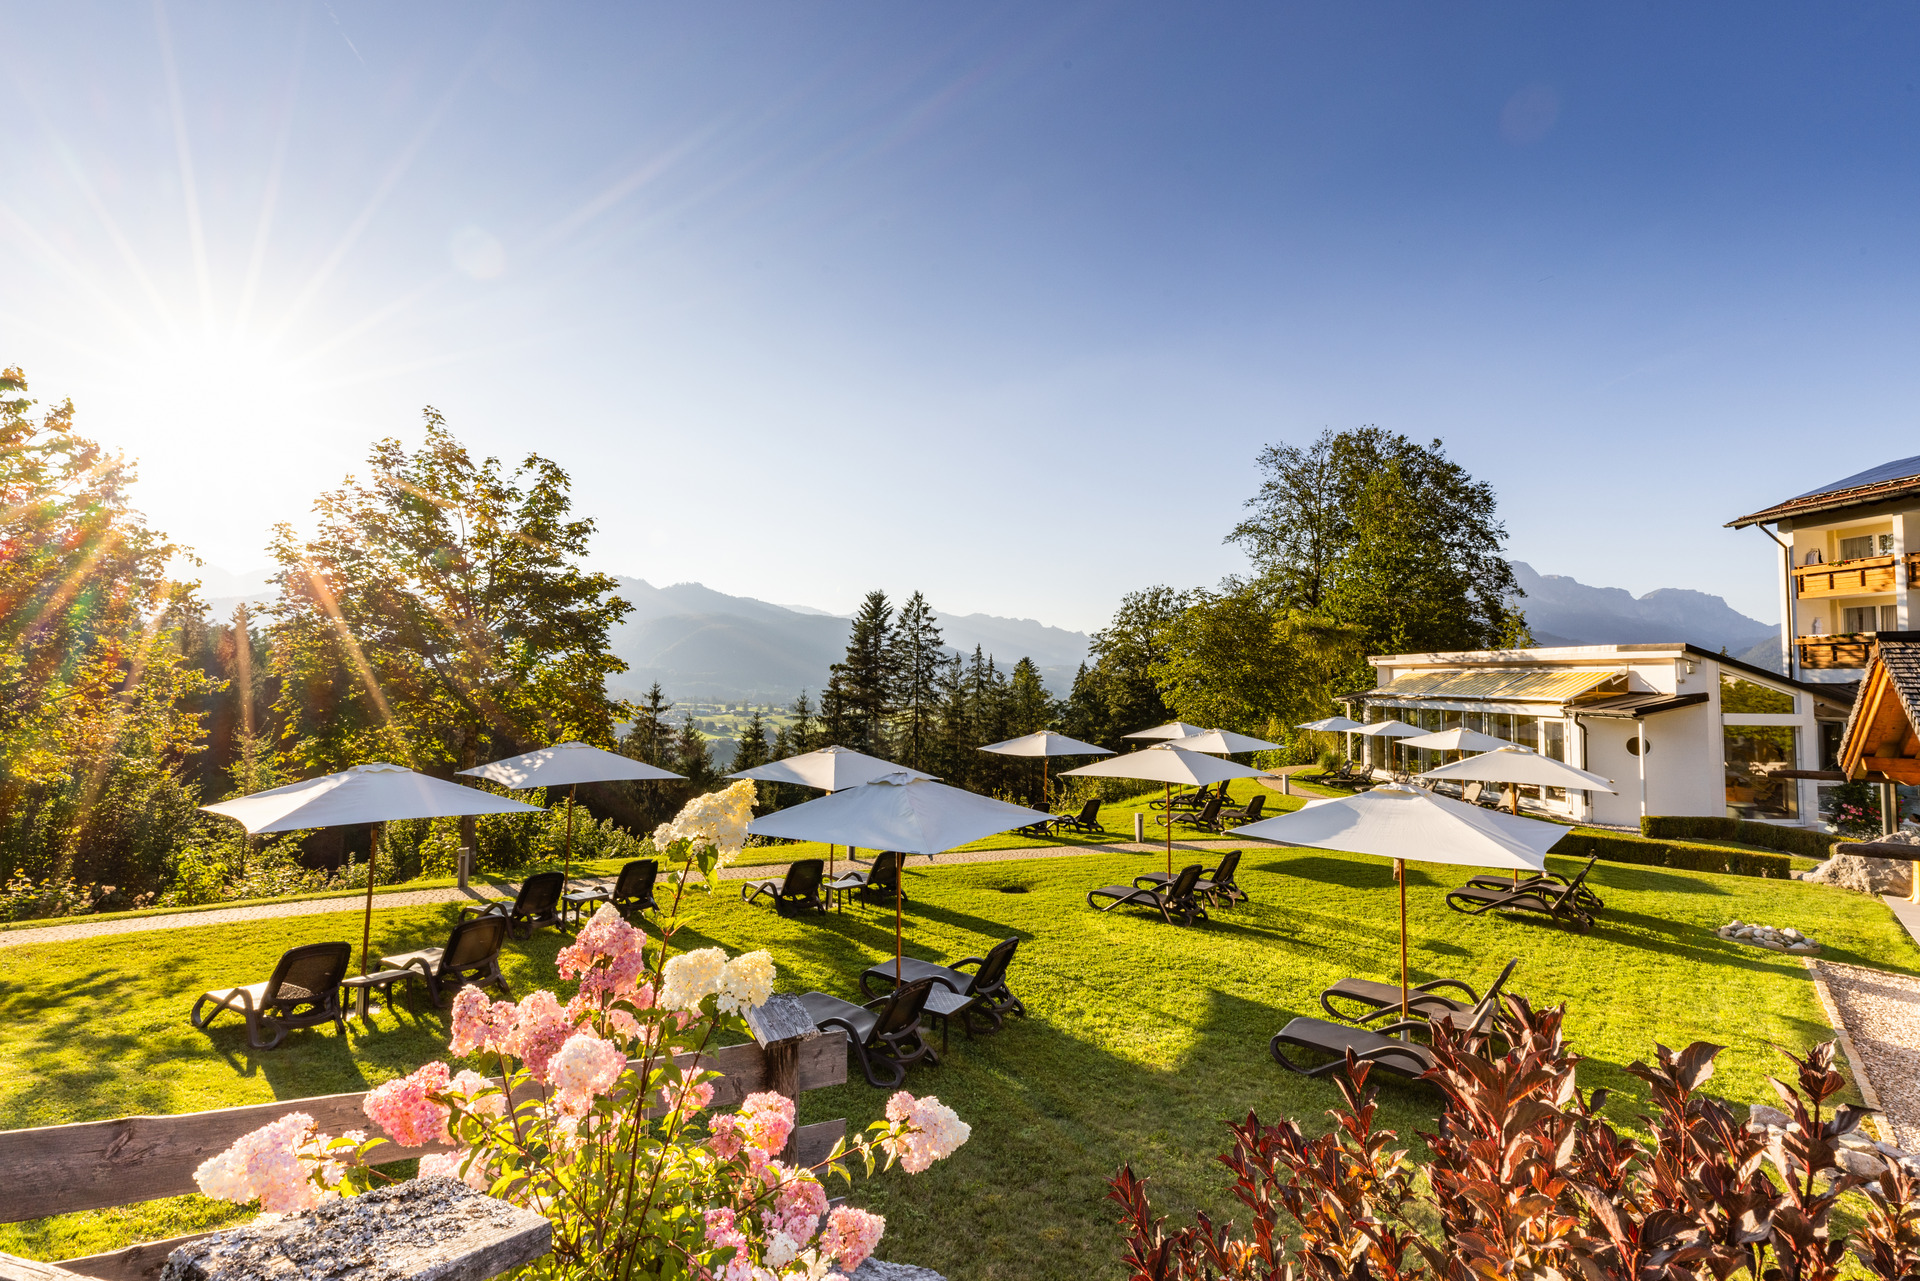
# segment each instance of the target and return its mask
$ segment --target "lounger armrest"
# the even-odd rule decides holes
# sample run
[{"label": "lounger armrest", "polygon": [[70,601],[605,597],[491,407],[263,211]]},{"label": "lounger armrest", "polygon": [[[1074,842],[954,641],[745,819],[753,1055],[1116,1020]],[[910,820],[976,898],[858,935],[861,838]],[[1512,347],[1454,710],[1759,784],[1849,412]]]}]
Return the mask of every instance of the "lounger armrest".
[{"label": "lounger armrest", "polygon": [[972,956],[947,963],[947,968],[958,970],[963,967],[980,965],[984,963],[984,958]]},{"label": "lounger armrest", "polygon": [[1381,1036],[1392,1036],[1401,1032],[1430,1031],[1430,1023],[1424,1019],[1408,1019],[1379,1026],[1370,1030]]},{"label": "lounger armrest", "polygon": [[1445,987],[1454,987],[1466,994],[1469,1004],[1477,1004],[1481,997],[1469,985],[1461,981],[1448,978],[1441,978],[1414,986],[1410,991],[1433,992]]}]

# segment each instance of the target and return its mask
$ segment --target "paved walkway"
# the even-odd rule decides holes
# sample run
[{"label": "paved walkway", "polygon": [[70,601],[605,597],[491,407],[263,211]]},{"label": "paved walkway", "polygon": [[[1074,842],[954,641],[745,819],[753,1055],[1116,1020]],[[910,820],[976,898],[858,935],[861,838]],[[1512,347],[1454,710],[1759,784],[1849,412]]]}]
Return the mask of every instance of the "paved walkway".
[{"label": "paved walkway", "polygon": [[[340,898],[274,903],[100,921],[72,917],[47,926],[0,932],[0,948],[43,943],[59,943],[94,937],[253,920],[360,911],[365,899]],[[964,851],[908,861],[909,869],[970,863],[1000,862],[1079,855],[1156,852],[1165,849],[1164,843],[1117,842],[1109,844]],[[498,897],[506,891],[448,888],[426,890],[375,892],[374,901],[378,908],[398,908],[450,902],[478,902]],[[772,863],[722,869],[722,880],[775,879],[784,875],[788,864]],[[1226,849],[1271,847],[1267,842],[1222,840],[1174,841],[1174,850],[1207,853]],[[577,883],[612,886],[613,875],[575,878]]]}]

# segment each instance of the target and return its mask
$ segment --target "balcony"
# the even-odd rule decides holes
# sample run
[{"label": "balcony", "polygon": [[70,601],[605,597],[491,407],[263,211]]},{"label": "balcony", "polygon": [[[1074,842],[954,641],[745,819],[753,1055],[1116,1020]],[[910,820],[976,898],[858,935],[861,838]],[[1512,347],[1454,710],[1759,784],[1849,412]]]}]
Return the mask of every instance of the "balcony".
[{"label": "balcony", "polygon": [[1901,557],[1886,555],[1797,567],[1792,570],[1797,598],[1817,598],[1850,595],[1891,593],[1903,587],[1920,586],[1920,553],[1909,553],[1904,558],[1906,563],[1903,583],[1900,568]]},{"label": "balcony", "polygon": [[1803,669],[1833,669],[1864,668],[1867,664],[1876,632],[1863,632],[1815,636],[1802,636],[1795,639],[1800,665]]}]

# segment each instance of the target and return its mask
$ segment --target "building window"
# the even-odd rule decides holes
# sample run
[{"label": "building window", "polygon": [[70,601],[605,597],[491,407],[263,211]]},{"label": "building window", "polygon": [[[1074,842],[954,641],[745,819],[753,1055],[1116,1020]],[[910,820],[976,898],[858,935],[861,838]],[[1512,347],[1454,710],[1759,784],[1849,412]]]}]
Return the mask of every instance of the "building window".
[{"label": "building window", "polygon": [[1898,626],[1897,617],[1897,606],[1892,604],[1880,606],[1880,631],[1896,631]]},{"label": "building window", "polygon": [[1894,549],[1894,538],[1892,534],[1880,534],[1878,538],[1878,549],[1880,554],[1884,555],[1891,554]]},{"label": "building window", "polygon": [[1723,674],[1720,679],[1721,713],[1790,715],[1795,712],[1795,700],[1792,694],[1742,678]]},{"label": "building window", "polygon": [[1723,733],[1726,814],[1733,818],[1789,820],[1797,819],[1797,781],[1775,777],[1776,770],[1794,768],[1797,757],[1797,728],[1789,726],[1725,726]]},{"label": "building window", "polygon": [[[1554,760],[1565,762],[1565,721],[1557,719],[1548,719],[1540,722],[1541,737],[1540,750],[1542,754]],[[1554,802],[1564,802],[1567,798],[1566,790],[1561,788],[1545,788],[1545,799]]]},{"label": "building window", "polygon": [[1847,560],[1870,557],[1875,554],[1875,539],[1872,535],[1840,539],[1840,554],[1842,560]]},{"label": "building window", "polygon": [[1852,632],[1892,631],[1897,629],[1897,606],[1893,605],[1850,607],[1844,609],[1845,631]]}]

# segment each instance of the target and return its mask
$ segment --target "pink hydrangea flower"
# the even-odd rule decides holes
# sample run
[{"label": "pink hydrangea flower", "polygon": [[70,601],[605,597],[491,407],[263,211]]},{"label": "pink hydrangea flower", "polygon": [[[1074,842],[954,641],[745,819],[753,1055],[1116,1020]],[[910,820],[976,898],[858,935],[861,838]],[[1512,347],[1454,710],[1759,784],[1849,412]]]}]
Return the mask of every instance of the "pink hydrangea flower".
[{"label": "pink hydrangea flower", "polygon": [[774,1162],[767,1167],[767,1177],[777,1180],[773,1202],[761,1211],[761,1219],[768,1233],[782,1233],[796,1241],[811,1239],[819,1219],[828,1212],[828,1199],[824,1188],[811,1172]]},{"label": "pink hydrangea flower", "polygon": [[428,1146],[450,1138],[448,1127],[451,1109],[427,1096],[447,1093],[450,1082],[448,1066],[443,1062],[436,1061],[425,1065],[406,1077],[384,1083],[368,1094],[363,1106],[367,1116],[384,1130],[398,1144],[409,1147]]},{"label": "pink hydrangea flower", "polygon": [[678,1086],[663,1087],[660,1092],[660,1105],[667,1110],[688,1113],[704,1110],[711,1102],[714,1092],[712,1083],[704,1081],[684,1081]]},{"label": "pink hydrangea flower", "polygon": [[227,1150],[203,1163],[195,1172],[196,1182],[205,1195],[235,1202],[260,1201],[263,1212],[290,1213],[312,1208],[325,1195],[309,1178],[309,1165],[301,1159],[301,1153],[316,1143],[311,1115],[294,1111],[240,1138]]},{"label": "pink hydrangea flower", "polygon": [[561,950],[555,961],[562,978],[580,978],[580,996],[597,1006],[604,1003],[606,998],[623,996],[634,990],[645,970],[644,933],[626,922],[611,905],[603,905],[571,944]]},{"label": "pink hydrangea flower", "polygon": [[477,1051],[500,1051],[511,1027],[517,1007],[510,1001],[492,1002],[478,986],[466,985],[455,997],[452,1008],[452,1035],[449,1049],[456,1055],[464,1055]]},{"label": "pink hydrangea flower", "polygon": [[512,1026],[504,1042],[505,1051],[521,1060],[536,1081],[546,1082],[550,1060],[573,1032],[573,1026],[553,992],[541,990],[529,994],[517,1007]]},{"label": "pink hydrangea flower", "polygon": [[617,1046],[589,1032],[584,1031],[575,1033],[565,1041],[548,1065],[548,1080],[559,1091],[587,1096],[604,1095],[611,1089],[625,1069],[626,1057]]},{"label": "pink hydrangea flower", "polygon": [[885,1218],[851,1206],[838,1206],[830,1211],[827,1227],[821,1235],[819,1244],[823,1253],[835,1260],[843,1271],[850,1274],[876,1250],[885,1228]]},{"label": "pink hydrangea flower", "polygon": [[882,1138],[881,1145],[909,1174],[924,1171],[934,1162],[949,1155],[968,1139],[971,1128],[933,1095],[918,1100],[906,1091],[898,1091],[890,1098],[886,1110],[887,1119],[902,1128],[900,1133]]},{"label": "pink hydrangea flower", "polygon": [[770,1091],[748,1095],[738,1112],[741,1139],[746,1146],[756,1149],[770,1159],[784,1150],[794,1125],[794,1102],[784,1095]]}]

